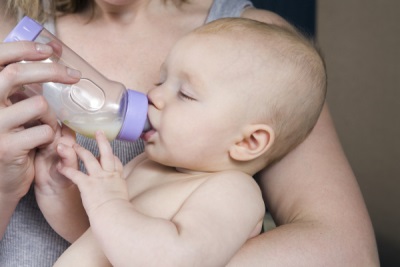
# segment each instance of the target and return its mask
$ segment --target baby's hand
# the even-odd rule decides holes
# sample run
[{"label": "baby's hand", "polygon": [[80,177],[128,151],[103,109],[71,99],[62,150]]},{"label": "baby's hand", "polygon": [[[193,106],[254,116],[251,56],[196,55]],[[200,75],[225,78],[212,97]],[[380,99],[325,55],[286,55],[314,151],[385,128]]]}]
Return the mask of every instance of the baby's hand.
[{"label": "baby's hand", "polygon": [[99,160],[90,152],[77,144],[73,144],[72,148],[64,147],[67,149],[62,152],[65,153],[70,153],[74,151],[78,157],[82,160],[86,168],[88,174],[87,174],[65,165],[61,161],[57,166],[58,171],[77,185],[80,191],[84,207],[89,217],[99,208],[105,204],[109,204],[116,200],[120,200],[129,201],[127,186],[125,179],[122,176],[123,166],[119,159],[113,155],[111,147],[103,132],[98,132],[96,135],[96,141],[97,141],[100,153],[100,158]]}]

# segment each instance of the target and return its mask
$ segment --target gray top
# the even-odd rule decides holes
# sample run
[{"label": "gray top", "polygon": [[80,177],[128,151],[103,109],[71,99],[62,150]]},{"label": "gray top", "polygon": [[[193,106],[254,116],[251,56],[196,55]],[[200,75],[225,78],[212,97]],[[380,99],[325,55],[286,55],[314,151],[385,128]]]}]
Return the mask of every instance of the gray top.
[{"label": "gray top", "polygon": [[[0,241],[0,267],[42,267],[51,266],[63,251],[68,247],[69,243],[64,240],[55,233],[46,222],[37,205],[32,187],[27,195],[21,200],[16,209],[2,241]],[[252,6],[252,2],[245,0],[215,0],[211,8],[206,22],[225,17],[239,17],[245,8]],[[115,141],[111,142],[115,155],[119,157],[124,165],[125,164],[144,150],[144,143],[141,140],[131,143],[120,141]],[[79,135],[76,141],[98,156],[98,150],[95,141]],[[54,20],[50,20],[44,25],[48,30],[55,33]]]}]

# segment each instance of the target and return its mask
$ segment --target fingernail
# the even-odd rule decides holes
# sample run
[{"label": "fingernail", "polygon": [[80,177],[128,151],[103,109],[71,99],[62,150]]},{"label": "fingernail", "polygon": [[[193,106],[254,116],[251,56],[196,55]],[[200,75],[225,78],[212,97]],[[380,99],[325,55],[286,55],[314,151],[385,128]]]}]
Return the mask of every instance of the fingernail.
[{"label": "fingernail", "polygon": [[52,52],[52,47],[44,44],[38,43],[36,43],[35,46],[36,50],[41,53],[48,54]]},{"label": "fingernail", "polygon": [[60,143],[60,144],[57,145],[57,151],[59,152],[63,150],[64,149],[64,145]]},{"label": "fingernail", "polygon": [[75,143],[73,144],[73,148],[77,149],[81,147],[79,144]]},{"label": "fingernail", "polygon": [[75,78],[81,78],[81,72],[77,70],[69,68],[67,68],[67,73],[70,77]]}]

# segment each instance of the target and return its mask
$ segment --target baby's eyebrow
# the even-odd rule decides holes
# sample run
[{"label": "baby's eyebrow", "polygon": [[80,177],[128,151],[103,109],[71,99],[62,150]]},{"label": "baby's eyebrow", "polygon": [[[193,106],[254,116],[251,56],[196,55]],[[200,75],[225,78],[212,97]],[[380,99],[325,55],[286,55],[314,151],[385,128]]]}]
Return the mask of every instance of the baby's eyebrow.
[{"label": "baby's eyebrow", "polygon": [[167,66],[166,62],[165,62],[161,64],[159,71],[159,77],[160,81],[161,79],[165,79],[167,77],[165,77],[167,73]]},{"label": "baby's eyebrow", "polygon": [[167,65],[165,61],[161,64],[160,69],[160,73],[166,70],[167,66]]}]

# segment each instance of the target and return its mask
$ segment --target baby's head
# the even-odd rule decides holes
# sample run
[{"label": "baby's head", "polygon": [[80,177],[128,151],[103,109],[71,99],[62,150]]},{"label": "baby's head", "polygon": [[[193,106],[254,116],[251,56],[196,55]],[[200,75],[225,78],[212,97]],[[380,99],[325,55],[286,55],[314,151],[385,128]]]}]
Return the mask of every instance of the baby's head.
[{"label": "baby's head", "polygon": [[[326,88],[326,74],[324,64],[318,52],[310,42],[299,34],[278,27],[246,19],[231,18],[217,20],[197,29],[182,39],[175,45],[161,70],[161,85],[150,92],[149,97],[154,106],[162,112],[153,119],[151,107],[149,111],[150,120],[154,121],[161,135],[162,122],[168,123],[166,117],[173,107],[182,109],[169,117],[181,118],[174,123],[186,124],[170,136],[175,142],[167,150],[185,151],[185,144],[189,143],[184,158],[175,158],[170,154],[165,164],[174,166],[174,162],[187,160],[183,168],[212,171],[234,168],[253,174],[264,167],[268,163],[279,159],[304,140],[316,123],[325,100]],[[194,102],[181,105],[172,98],[174,94],[189,98]],[[202,159],[192,166],[190,152]],[[184,142],[185,138],[190,138],[190,142]]]},{"label": "baby's head", "polygon": [[237,111],[245,113],[248,117],[249,122],[254,123],[266,124],[271,127],[269,148],[265,151],[269,162],[279,159],[304,140],[313,128],[319,116],[325,100],[327,85],[327,80],[325,66],[322,58],[311,41],[301,35],[275,25],[267,25],[263,23],[251,20],[231,18],[214,21],[194,31],[192,34],[213,36],[220,39],[221,43],[225,43],[227,52],[232,52],[231,57],[237,59],[237,63],[231,67],[239,67],[235,81],[241,84],[232,94],[236,94],[242,105]]}]

